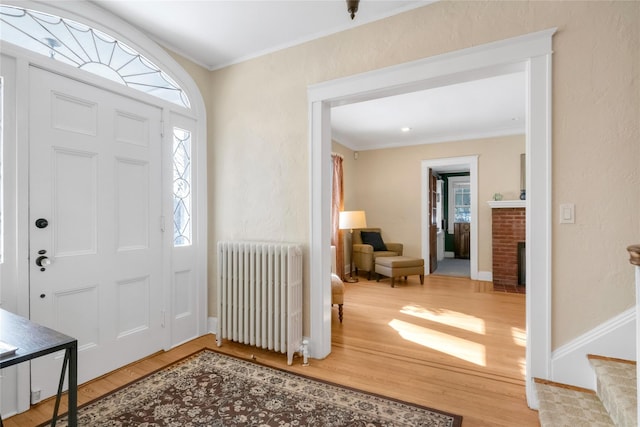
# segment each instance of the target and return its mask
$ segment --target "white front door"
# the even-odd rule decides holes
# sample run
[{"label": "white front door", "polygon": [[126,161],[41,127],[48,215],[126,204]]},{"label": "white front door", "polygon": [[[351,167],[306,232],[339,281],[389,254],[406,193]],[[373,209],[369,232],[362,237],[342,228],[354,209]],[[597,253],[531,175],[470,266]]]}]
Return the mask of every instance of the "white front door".
[{"label": "white front door", "polygon": [[[163,321],[163,306],[161,212],[161,109],[130,98],[31,66],[29,104],[30,196],[30,307],[32,320],[77,338],[79,343],[79,384],[162,349],[166,337]],[[63,355],[59,353],[51,357],[42,357],[32,363],[32,390],[42,390],[41,398],[55,394]]]}]

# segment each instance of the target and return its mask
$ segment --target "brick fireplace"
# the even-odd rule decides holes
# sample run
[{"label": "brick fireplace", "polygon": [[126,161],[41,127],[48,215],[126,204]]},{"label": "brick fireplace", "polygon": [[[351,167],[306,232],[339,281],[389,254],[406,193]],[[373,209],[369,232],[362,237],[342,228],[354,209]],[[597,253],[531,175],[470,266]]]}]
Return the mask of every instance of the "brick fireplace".
[{"label": "brick fireplace", "polygon": [[492,209],[492,231],[493,281],[494,285],[505,286],[517,286],[519,283],[519,263],[525,257],[519,257],[518,251],[519,243],[522,250],[526,232],[526,211],[524,207],[524,201],[506,201],[504,202],[490,202]]}]

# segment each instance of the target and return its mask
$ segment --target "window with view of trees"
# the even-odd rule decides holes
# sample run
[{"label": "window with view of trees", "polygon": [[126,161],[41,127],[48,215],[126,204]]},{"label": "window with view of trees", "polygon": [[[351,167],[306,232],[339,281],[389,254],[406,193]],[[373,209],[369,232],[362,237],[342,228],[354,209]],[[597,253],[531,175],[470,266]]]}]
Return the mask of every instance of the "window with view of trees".
[{"label": "window with view of trees", "polygon": [[454,175],[446,178],[447,208],[447,224],[446,229],[449,234],[454,234],[454,223],[471,223],[471,192],[470,177],[467,175]]},{"label": "window with view of trees", "polygon": [[454,194],[454,222],[463,222],[467,223],[471,222],[471,207],[470,184],[467,182],[463,183],[455,183],[453,188]]}]

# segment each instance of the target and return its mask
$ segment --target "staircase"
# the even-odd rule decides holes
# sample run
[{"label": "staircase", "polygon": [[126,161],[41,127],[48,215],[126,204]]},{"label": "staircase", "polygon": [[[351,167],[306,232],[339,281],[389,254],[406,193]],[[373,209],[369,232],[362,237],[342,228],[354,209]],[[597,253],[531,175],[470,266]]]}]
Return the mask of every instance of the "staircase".
[{"label": "staircase", "polygon": [[637,401],[636,362],[592,355],[588,355],[589,361],[595,372],[597,380],[597,391],[536,379],[536,390],[539,401],[539,416],[541,427],[574,427],[578,426],[601,427],[615,426],[620,427],[637,427]]}]

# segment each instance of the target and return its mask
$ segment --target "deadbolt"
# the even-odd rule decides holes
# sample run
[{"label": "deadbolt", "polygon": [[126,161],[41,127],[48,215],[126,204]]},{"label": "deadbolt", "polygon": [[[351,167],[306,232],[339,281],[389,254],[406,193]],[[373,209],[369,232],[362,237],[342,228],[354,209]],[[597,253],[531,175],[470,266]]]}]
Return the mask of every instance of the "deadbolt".
[{"label": "deadbolt", "polygon": [[48,225],[48,220],[43,218],[40,218],[35,221],[35,223],[36,227],[42,229],[42,228],[46,228]]}]

